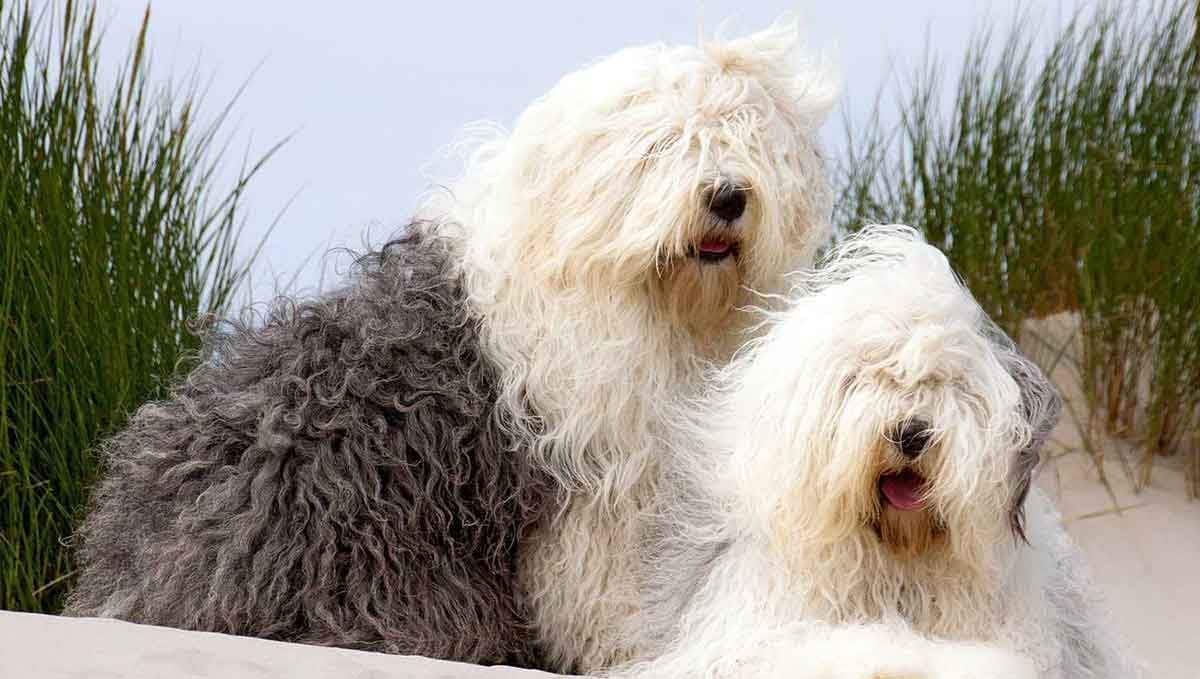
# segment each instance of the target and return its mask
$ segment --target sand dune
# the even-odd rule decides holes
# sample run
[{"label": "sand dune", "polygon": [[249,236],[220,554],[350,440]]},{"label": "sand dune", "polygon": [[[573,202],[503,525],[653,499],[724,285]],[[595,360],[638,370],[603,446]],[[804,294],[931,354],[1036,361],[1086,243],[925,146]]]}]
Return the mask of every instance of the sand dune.
[{"label": "sand dune", "polygon": [[[1052,376],[1067,401],[1066,411],[1048,446],[1037,484],[1057,503],[1067,530],[1086,554],[1094,579],[1107,599],[1113,623],[1148,666],[1151,679],[1195,679],[1200,676],[1200,502],[1188,499],[1181,460],[1165,458],[1153,467],[1150,484],[1135,494],[1132,479],[1137,465],[1132,444],[1091,432],[1088,439],[1101,461],[1084,447],[1079,424],[1089,419],[1076,368],[1078,362],[1077,319],[1069,313],[1029,323],[1021,342],[1023,349],[1042,365],[1056,365]],[[1068,348],[1056,364],[1052,359],[1063,346]]]}]

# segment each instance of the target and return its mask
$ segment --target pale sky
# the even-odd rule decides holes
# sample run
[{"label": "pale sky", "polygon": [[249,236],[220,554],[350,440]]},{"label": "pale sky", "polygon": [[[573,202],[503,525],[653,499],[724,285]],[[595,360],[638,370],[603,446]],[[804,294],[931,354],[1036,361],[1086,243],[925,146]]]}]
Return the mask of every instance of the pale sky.
[{"label": "pale sky", "polygon": [[[242,249],[250,251],[279,211],[292,200],[255,266],[252,294],[257,301],[270,296],[276,280],[285,283],[295,276],[302,291],[319,287],[324,251],[336,246],[360,247],[366,237],[377,244],[405,222],[429,184],[430,165],[464,124],[485,118],[510,127],[520,111],[566,73],[626,46],[660,41],[693,43],[701,25],[709,32],[724,20],[731,34],[758,30],[789,10],[802,18],[810,46],[828,56],[842,73],[844,111],[856,121],[864,118],[894,67],[907,71],[921,62],[926,43],[956,66],[973,26],[1010,21],[1019,4],[1042,18],[1036,25],[1052,27],[1087,0],[921,0],[693,1],[611,0],[607,2],[340,2],[301,0],[156,0],[152,10],[150,53],[156,78],[197,73],[209,84],[205,104],[214,113],[250,78],[233,111],[229,160],[235,166],[248,147],[252,156],[289,134],[296,134],[251,185]],[[130,44],[145,7],[145,0],[99,0],[101,18],[107,22],[106,52],[119,58]],[[825,125],[826,146],[836,159],[844,136],[840,111]]]}]

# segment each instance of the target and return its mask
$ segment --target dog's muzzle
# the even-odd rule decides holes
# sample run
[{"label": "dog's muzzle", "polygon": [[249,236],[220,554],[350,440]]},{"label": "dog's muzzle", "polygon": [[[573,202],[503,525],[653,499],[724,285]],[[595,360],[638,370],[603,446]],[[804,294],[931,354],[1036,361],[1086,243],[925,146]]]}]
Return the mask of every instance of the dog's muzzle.
[{"label": "dog's muzzle", "polygon": [[718,263],[738,255],[740,243],[738,231],[734,223],[744,215],[748,204],[748,188],[740,184],[732,182],[725,182],[705,193],[706,208],[714,227],[694,246],[693,255],[702,262],[711,263]]},{"label": "dog's muzzle", "polygon": [[[891,507],[901,511],[910,511],[920,509],[924,503],[926,479],[914,470],[907,468],[898,472],[880,475],[879,490],[884,501]],[[927,422],[915,419],[906,421],[901,425],[895,435],[888,437],[907,462],[915,462],[928,447],[932,437],[932,432]]]}]

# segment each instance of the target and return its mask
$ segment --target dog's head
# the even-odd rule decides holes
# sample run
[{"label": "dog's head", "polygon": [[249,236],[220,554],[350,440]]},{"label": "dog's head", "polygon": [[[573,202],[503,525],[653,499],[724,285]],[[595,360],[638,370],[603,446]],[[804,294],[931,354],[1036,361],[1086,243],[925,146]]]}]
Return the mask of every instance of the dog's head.
[{"label": "dog's head", "polygon": [[511,134],[481,148],[474,162],[476,196],[465,196],[468,204],[486,208],[463,219],[476,234],[477,259],[521,275],[521,283],[587,296],[586,304],[620,304],[702,333],[721,332],[745,288],[777,292],[784,273],[803,265],[826,236],[831,193],[814,134],[833,102],[830,77],[795,57],[796,27],[783,23],[749,37],[691,47],[650,46],[627,49],[566,77],[522,114]]},{"label": "dog's head", "polygon": [[745,432],[734,460],[743,484],[739,492],[756,510],[783,549],[799,548],[812,554],[838,545],[858,554],[858,563],[953,562],[984,570],[995,568],[997,548],[1023,538],[1023,506],[1041,445],[1059,415],[1059,398],[1046,378],[989,319],[957,279],[944,256],[907,227],[872,227],[836,249],[828,263],[806,279],[795,305],[780,316],[769,334],[734,364],[737,427]]}]

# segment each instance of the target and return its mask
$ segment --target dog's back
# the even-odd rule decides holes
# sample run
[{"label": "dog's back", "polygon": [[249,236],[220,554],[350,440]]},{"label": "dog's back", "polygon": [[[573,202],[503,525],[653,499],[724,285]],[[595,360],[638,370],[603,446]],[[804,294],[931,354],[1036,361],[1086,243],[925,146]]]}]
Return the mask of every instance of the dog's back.
[{"label": "dog's back", "polygon": [[536,484],[494,415],[496,371],[479,352],[478,329],[443,247],[428,231],[417,228],[365,259],[351,287],[308,303],[276,306],[265,324],[218,336],[205,359],[165,401],[146,405],[102,448],[107,470],[80,534],[81,575],[67,608],[69,614],[117,617],[142,623],[472,661],[531,663],[514,578],[516,542],[536,503]]}]

